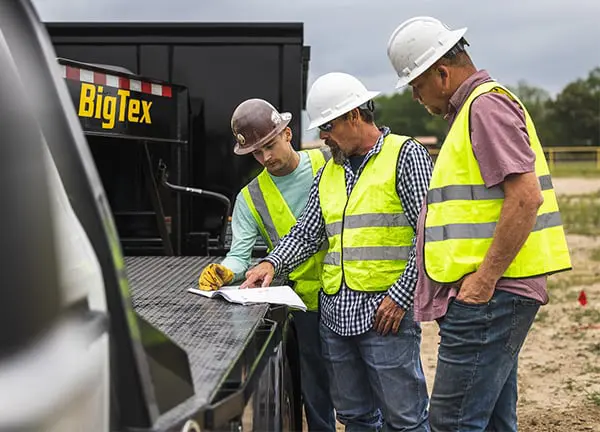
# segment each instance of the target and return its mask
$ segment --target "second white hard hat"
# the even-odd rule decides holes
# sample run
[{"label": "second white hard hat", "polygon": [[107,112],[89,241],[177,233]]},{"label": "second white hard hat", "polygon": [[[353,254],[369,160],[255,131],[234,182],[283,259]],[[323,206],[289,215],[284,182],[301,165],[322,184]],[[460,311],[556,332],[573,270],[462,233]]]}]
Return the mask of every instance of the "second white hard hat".
[{"label": "second white hard hat", "polygon": [[310,122],[308,130],[313,129],[326,123],[362,105],[381,93],[377,91],[370,91],[355,77],[345,73],[333,72],[321,76],[312,85],[308,93],[306,105],[307,112]]},{"label": "second white hard hat", "polygon": [[400,88],[408,84],[423,73],[460,41],[466,32],[467,28],[452,30],[447,26],[437,19],[430,17],[415,17],[404,22],[395,29],[388,42],[387,53],[390,60],[399,77],[396,88]]}]

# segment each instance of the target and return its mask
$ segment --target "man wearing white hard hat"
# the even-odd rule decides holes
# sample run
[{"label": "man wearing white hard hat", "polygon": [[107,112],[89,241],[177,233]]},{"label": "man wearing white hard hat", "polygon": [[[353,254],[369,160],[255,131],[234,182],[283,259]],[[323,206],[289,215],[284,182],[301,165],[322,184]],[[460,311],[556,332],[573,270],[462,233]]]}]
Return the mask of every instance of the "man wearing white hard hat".
[{"label": "man wearing white hard hat", "polygon": [[327,246],[321,277],[320,309],[321,319],[320,330],[324,356],[330,379],[330,390],[338,419],[350,431],[376,431],[382,428],[391,431],[429,431],[427,416],[428,395],[420,359],[421,328],[413,320],[412,303],[416,277],[414,238],[417,217],[427,189],[433,164],[426,149],[412,138],[393,134],[385,127],[375,126],[373,98],[380,93],[370,91],[355,77],[342,73],[329,73],[317,79],[310,89],[307,99],[307,112],[311,122],[308,129],[319,128],[320,136],[331,149],[333,157],[316,176],[302,217],[263,262],[247,273],[246,285],[269,284],[275,274],[287,274],[322,247]]},{"label": "man wearing white hard hat", "polygon": [[545,157],[532,120],[524,106],[512,92],[492,79],[485,70],[477,70],[466,51],[465,28],[452,30],[434,17],[417,17],[402,23],[393,33],[388,44],[388,56],[399,77],[398,87],[411,86],[414,98],[432,114],[442,116],[449,122],[450,128],[437,159],[417,229],[417,260],[420,272],[415,295],[415,320],[420,321],[439,321],[441,339],[430,407],[430,423],[433,431],[516,431],[517,371],[518,355],[539,308],[548,301],[546,275],[570,269],[571,263],[555,195]]}]

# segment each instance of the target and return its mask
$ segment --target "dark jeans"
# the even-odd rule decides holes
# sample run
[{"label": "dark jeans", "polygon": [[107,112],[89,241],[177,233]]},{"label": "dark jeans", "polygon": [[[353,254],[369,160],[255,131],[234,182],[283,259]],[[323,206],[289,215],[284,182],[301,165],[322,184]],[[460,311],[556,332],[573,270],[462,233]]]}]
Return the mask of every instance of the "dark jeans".
[{"label": "dark jeans", "polygon": [[440,323],[440,333],[441,339],[438,354],[438,360],[430,407],[430,423],[432,432],[479,432],[483,431],[506,432],[517,431],[516,405],[517,401],[517,360],[521,348],[540,306],[537,301],[503,291],[497,290],[489,302],[481,305],[471,305],[454,300],[449,307],[446,315]]},{"label": "dark jeans", "polygon": [[330,395],[328,375],[322,353],[319,332],[319,321],[317,312],[308,312],[292,311],[297,333],[300,357],[301,390],[309,431],[322,432],[334,432],[336,428],[334,410]]},{"label": "dark jeans", "polygon": [[320,328],[324,355],[329,372],[332,397],[339,421],[346,426],[346,431],[395,431],[428,432],[427,411],[428,395],[420,358],[420,345],[421,331],[420,326],[413,321],[413,314],[410,310],[402,320],[399,333],[382,336],[373,330],[357,336],[340,336],[322,324]]}]

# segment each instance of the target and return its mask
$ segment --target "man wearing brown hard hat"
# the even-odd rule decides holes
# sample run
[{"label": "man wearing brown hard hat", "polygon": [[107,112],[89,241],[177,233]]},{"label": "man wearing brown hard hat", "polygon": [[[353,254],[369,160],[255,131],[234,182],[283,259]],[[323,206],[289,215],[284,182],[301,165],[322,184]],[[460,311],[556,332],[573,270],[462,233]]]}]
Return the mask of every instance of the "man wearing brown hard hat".
[{"label": "man wearing brown hard hat", "polygon": [[[292,132],[288,125],[292,117],[290,113],[281,113],[267,101],[260,99],[250,99],[241,103],[234,111],[231,121],[231,129],[236,141],[234,153],[238,155],[251,154],[265,169],[237,195],[232,217],[232,242],[230,250],[221,264],[210,264],[203,270],[199,280],[200,290],[215,290],[234,281],[243,280],[250,263],[252,251],[258,235],[262,237],[271,251],[278,242],[295,224],[306,204],[314,176],[331,156],[327,148],[297,152],[291,145]],[[295,290],[307,306],[307,312],[293,312],[295,326],[299,345],[302,394],[309,431],[335,431],[335,417],[329,393],[328,378],[321,352],[318,319],[318,294],[321,287],[320,273],[324,251],[316,254],[288,276]]]}]

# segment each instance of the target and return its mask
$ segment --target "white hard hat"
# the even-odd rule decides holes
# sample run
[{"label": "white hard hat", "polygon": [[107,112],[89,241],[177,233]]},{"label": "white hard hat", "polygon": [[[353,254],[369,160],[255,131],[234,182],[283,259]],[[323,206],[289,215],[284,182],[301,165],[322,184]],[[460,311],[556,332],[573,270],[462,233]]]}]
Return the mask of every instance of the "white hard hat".
[{"label": "white hard hat", "polygon": [[467,28],[452,30],[440,21],[431,17],[416,17],[408,20],[399,25],[392,34],[388,43],[387,54],[400,79],[395,88],[401,88],[417,78],[459,42],[466,32]]},{"label": "white hard hat", "polygon": [[345,73],[333,72],[324,75],[318,78],[313,84],[308,92],[306,108],[310,123],[307,130],[311,130],[328,122],[362,105],[381,93],[377,91],[369,91],[358,79],[351,75]]}]

